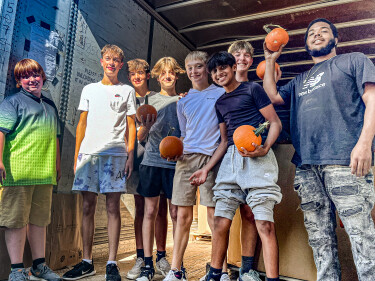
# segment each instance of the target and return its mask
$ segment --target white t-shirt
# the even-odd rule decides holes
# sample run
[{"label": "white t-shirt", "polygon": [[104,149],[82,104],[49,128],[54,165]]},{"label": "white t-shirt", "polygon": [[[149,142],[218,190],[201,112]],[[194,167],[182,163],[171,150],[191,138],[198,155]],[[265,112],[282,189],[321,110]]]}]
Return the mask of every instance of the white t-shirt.
[{"label": "white t-shirt", "polygon": [[124,138],[127,124],[127,115],[134,115],[136,111],[135,90],[131,87],[122,83],[115,85],[104,85],[100,82],[87,85],[83,88],[79,105],[78,110],[84,111],[88,111],[87,124],[84,138],[80,147],[79,153],[101,155],[128,156]]},{"label": "white t-shirt", "polygon": [[215,108],[215,103],[220,96],[225,93],[225,90],[212,84],[202,92],[195,89],[190,89],[186,97],[182,98],[177,104],[177,113],[182,137],[184,137],[184,154],[195,153],[200,153],[211,156],[218,146],[220,135],[219,125]]}]

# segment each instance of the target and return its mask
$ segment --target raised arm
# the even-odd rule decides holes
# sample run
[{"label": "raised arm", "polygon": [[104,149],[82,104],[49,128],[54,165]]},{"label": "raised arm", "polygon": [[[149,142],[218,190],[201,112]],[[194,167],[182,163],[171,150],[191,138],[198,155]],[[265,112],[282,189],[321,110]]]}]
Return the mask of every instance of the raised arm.
[{"label": "raised arm", "polygon": [[74,174],[76,170],[77,159],[82,141],[84,139],[87,123],[87,119],[88,111],[83,111],[82,113],[81,111],[80,117],[76,130],[76,144],[75,148],[74,165]]},{"label": "raised arm", "polygon": [[280,94],[278,93],[276,85],[275,76],[275,63],[277,59],[281,54],[281,53],[284,46],[283,44],[277,52],[273,52],[267,49],[265,41],[263,45],[264,49],[264,54],[266,62],[266,66],[265,73],[263,81],[263,87],[266,92],[272,103],[272,104],[279,105],[284,104],[284,101]]},{"label": "raised arm", "polygon": [[366,83],[364,91],[362,98],[366,106],[364,118],[364,122],[361,134],[356,145],[351,153],[351,160],[350,165],[352,174],[355,174],[359,177],[368,174],[371,168],[371,164],[373,152],[371,148],[375,133],[375,84],[371,83]]},{"label": "raised arm", "polygon": [[227,130],[226,125],[224,122],[219,124],[221,137],[221,141],[211,158],[206,165],[199,170],[193,173],[189,179],[190,180],[192,185],[194,185],[198,186],[202,184],[206,181],[208,174],[209,171],[222,159],[225,154],[227,150],[228,139],[227,136]]}]

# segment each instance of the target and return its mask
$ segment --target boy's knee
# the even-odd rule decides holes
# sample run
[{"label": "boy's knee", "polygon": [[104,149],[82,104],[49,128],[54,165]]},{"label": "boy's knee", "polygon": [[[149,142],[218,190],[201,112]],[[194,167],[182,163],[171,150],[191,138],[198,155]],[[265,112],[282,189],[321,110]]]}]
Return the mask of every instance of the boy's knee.
[{"label": "boy's knee", "polygon": [[217,233],[224,233],[228,232],[231,224],[231,221],[229,219],[221,217],[215,217],[214,220],[214,231]]},{"label": "boy's knee", "polygon": [[274,223],[267,221],[260,220],[256,222],[258,231],[260,235],[268,236],[272,236],[276,234],[275,233]]},{"label": "boy's knee", "polygon": [[190,226],[192,222],[193,218],[192,214],[190,213],[182,212],[178,212],[177,219],[178,224],[184,226]]}]

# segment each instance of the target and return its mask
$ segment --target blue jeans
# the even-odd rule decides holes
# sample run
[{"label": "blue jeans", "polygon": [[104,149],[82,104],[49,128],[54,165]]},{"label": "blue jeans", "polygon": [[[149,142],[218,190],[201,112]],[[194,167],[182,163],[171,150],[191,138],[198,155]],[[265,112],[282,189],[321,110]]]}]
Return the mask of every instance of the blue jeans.
[{"label": "blue jeans", "polygon": [[337,210],[351,241],[353,257],[357,270],[359,281],[372,281],[375,277],[375,229],[371,214],[375,199],[373,177],[372,172],[364,177],[357,177],[351,174],[350,168],[346,166],[330,165],[304,165],[297,168],[294,184],[294,188],[301,200],[301,208],[304,214],[304,222],[309,238],[309,243],[313,251],[315,264],[317,268],[317,280],[327,280],[332,281],[341,280],[341,271],[338,256],[336,231],[336,221],[335,210]]}]

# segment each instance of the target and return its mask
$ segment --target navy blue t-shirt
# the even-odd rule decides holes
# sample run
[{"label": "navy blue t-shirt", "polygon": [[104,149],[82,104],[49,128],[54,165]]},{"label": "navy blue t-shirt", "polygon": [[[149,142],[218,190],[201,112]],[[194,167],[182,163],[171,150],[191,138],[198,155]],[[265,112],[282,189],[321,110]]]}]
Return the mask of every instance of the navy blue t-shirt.
[{"label": "navy blue t-shirt", "polygon": [[305,164],[320,165],[349,165],[351,152],[358,140],[362,130],[364,119],[365,105],[362,99],[366,82],[375,83],[375,68],[372,62],[362,53],[350,53],[336,56],[328,60],[317,64],[310,70],[299,75],[284,86],[280,87],[278,90],[285,103],[291,105],[291,132],[292,142],[296,151],[292,162],[298,166]]},{"label": "navy blue t-shirt", "polygon": [[228,146],[233,145],[233,134],[236,128],[242,125],[250,125],[256,127],[258,127],[260,123],[264,123],[265,119],[259,110],[271,104],[271,102],[264,90],[259,84],[252,82],[243,82],[233,91],[228,93],[224,93],[216,102],[215,106],[219,123],[225,122],[227,128],[228,142]]}]

